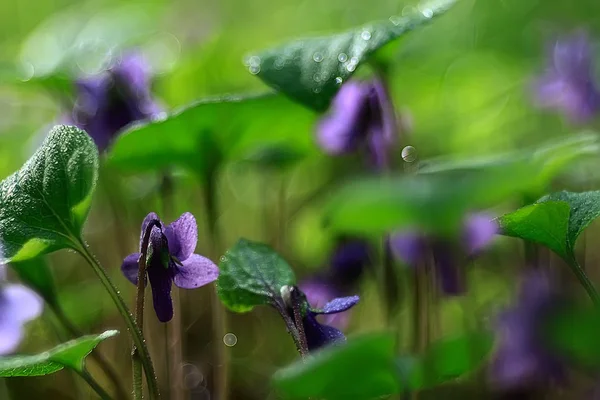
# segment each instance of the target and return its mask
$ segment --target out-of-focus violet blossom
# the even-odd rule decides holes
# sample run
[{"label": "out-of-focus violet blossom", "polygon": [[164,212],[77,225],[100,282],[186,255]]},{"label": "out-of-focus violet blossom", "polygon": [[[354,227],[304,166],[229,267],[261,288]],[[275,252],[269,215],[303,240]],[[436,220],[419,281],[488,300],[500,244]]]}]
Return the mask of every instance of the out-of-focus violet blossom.
[{"label": "out-of-focus violet blossom", "polygon": [[[324,307],[331,298],[347,295],[356,290],[360,279],[364,271],[371,263],[371,256],[369,246],[365,241],[358,239],[348,239],[341,239],[329,261],[329,268],[324,272],[309,278],[300,283],[299,287],[305,294],[310,304],[312,304],[317,308]],[[321,318],[323,322],[339,329],[343,329],[347,326],[349,319],[349,313],[323,315]]]},{"label": "out-of-focus violet blossom", "polygon": [[[162,322],[167,322],[171,320],[173,315],[173,308],[171,296],[172,283],[181,288],[188,289],[194,289],[212,282],[217,279],[219,272],[218,268],[210,259],[193,253],[196,247],[198,236],[196,220],[191,213],[185,213],[177,220],[167,226],[163,224],[155,213],[150,213],[145,218],[142,224],[140,243],[140,252],[146,228],[156,220],[160,226],[152,226],[148,244],[147,259],[147,272],[153,295],[153,303],[158,319]],[[133,253],[125,258],[121,268],[123,273],[128,280],[137,285],[140,253]]]},{"label": "out-of-focus violet blossom", "polygon": [[401,261],[414,268],[421,266],[427,262],[427,257],[432,254],[435,272],[439,278],[442,291],[446,294],[456,295],[464,292],[464,279],[461,270],[462,264],[478,254],[491,242],[498,230],[498,226],[491,216],[484,213],[469,214],[465,219],[463,225],[462,236],[458,244],[451,240],[438,237],[425,235],[415,231],[406,231],[393,233],[389,239],[389,245],[393,255]]},{"label": "out-of-focus violet blossom", "polygon": [[0,266],[0,356],[8,354],[15,350],[21,341],[23,334],[23,327],[25,323],[36,318],[41,315],[43,308],[43,301],[37,294],[23,285],[15,284],[11,284],[4,282],[4,266]]},{"label": "out-of-focus violet blossom", "polygon": [[534,84],[534,91],[539,106],[558,110],[562,112],[574,123],[583,123],[594,117],[600,110],[600,94],[593,75],[593,61],[591,45],[586,33],[580,31],[556,40],[550,51],[547,70]]},{"label": "out-of-focus violet blossom", "polygon": [[369,81],[349,81],[342,86],[333,101],[329,113],[322,118],[317,126],[317,142],[324,151],[332,155],[340,155],[365,149],[374,165],[380,169],[389,167],[389,149],[396,142],[395,133],[396,119],[392,104],[383,83],[376,79]]},{"label": "out-of-focus violet blossom", "polygon": [[516,303],[513,307],[502,312],[496,321],[498,336],[497,350],[491,366],[491,378],[494,383],[506,390],[512,390],[539,386],[564,381],[566,374],[565,368],[560,358],[545,348],[542,333],[546,319],[552,311],[557,308],[560,303],[560,296],[554,291],[549,278],[542,270],[533,270],[526,274],[520,287]]},{"label": "out-of-focus violet blossom", "polygon": [[120,62],[98,75],[82,78],[76,81],[77,96],[72,114],[73,122],[92,137],[101,152],[105,150],[117,134],[125,127],[133,122],[153,118],[162,111],[153,98],[150,91],[150,68],[142,56],[137,53],[131,53],[123,56]]}]

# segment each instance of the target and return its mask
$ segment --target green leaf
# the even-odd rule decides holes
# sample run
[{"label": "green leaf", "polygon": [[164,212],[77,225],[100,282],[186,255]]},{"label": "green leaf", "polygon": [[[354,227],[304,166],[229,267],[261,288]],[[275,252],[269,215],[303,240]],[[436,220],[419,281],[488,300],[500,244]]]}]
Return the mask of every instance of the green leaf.
[{"label": "green leaf", "polygon": [[514,212],[501,216],[498,220],[502,233],[507,236],[516,237],[546,246],[557,254],[566,259],[568,256],[568,249],[566,244],[570,209],[569,205],[564,202],[548,201],[546,202],[533,204],[519,209]]},{"label": "green leaf", "polygon": [[553,193],[540,199],[539,202],[558,201],[566,202],[570,208],[570,213],[568,221],[568,228],[566,240],[566,246],[571,252],[574,251],[577,238],[590,223],[600,215],[600,191],[591,191],[578,193],[565,191]]},{"label": "green leaf", "polygon": [[569,307],[555,313],[546,323],[543,330],[545,340],[547,344],[559,354],[583,367],[596,368],[600,367],[600,342],[598,338],[600,334],[600,314],[597,308],[581,308]]},{"label": "green leaf", "polygon": [[33,259],[11,263],[10,266],[18,275],[21,281],[42,296],[46,303],[52,307],[59,307],[54,277],[47,263],[43,257],[38,257]]},{"label": "green leaf", "polygon": [[574,250],[577,238],[590,223],[600,215],[600,191],[583,192],[579,193],[563,191],[544,196],[537,203],[525,207],[498,218],[503,234],[524,239],[544,245],[555,252],[573,266],[574,260]]},{"label": "green leaf", "polygon": [[411,15],[366,24],[362,27],[345,32],[326,36],[301,39],[292,41],[278,47],[260,52],[248,58],[247,64],[250,72],[255,74],[270,86],[310,108],[320,111],[326,110],[331,100],[340,87],[342,82],[346,82],[353,74],[356,68],[367,61],[378,50],[389,43],[446,11],[455,2],[450,0],[434,2]]},{"label": "green leaf", "polygon": [[66,368],[72,369],[79,372],[83,371],[86,357],[102,341],[118,334],[117,330],[111,330],[99,335],[91,335],[82,337],[62,344],[48,351],[35,355],[20,355],[5,357],[0,357],[0,377],[33,376],[47,375]]},{"label": "green leaf", "polygon": [[[515,194],[526,190],[537,179],[533,167],[524,161],[479,167],[450,169],[407,176],[369,178],[351,182],[338,189],[329,200],[325,212],[326,221],[333,230],[362,234],[380,234],[405,227],[415,227],[434,232],[451,233],[456,230],[465,212],[474,209],[489,207]],[[513,179],[517,175],[521,179]]]},{"label": "green leaf", "polygon": [[422,357],[417,360],[416,364],[413,368],[409,381],[410,387],[414,389],[430,388],[466,375],[482,365],[489,355],[493,344],[493,337],[490,333],[478,332],[450,339],[444,339],[433,343]]},{"label": "green leaf", "polygon": [[251,241],[241,238],[221,259],[219,264],[220,272],[217,284],[217,292],[220,299],[230,310],[238,312],[248,312],[256,305],[270,304],[281,295],[281,288],[286,285],[292,285],[295,281],[294,273],[286,261],[282,258],[268,245]]},{"label": "green leaf", "polygon": [[138,172],[152,170],[161,170],[167,167],[177,166],[204,175],[226,159],[243,160],[256,153],[257,149],[274,144],[285,142],[289,145],[287,152],[303,153],[315,148],[311,132],[314,124],[315,114],[296,105],[281,95],[271,93],[255,96],[229,96],[205,99],[176,111],[162,119],[133,126],[118,138],[110,150],[109,162],[120,169]]},{"label": "green leaf", "polygon": [[0,263],[5,263],[30,259],[45,253],[72,246],[73,241],[79,237],[88,213],[97,177],[98,161],[98,151],[90,137],[84,132],[74,127],[58,126],[53,128],[41,146],[21,169],[0,183]]},{"label": "green leaf", "polygon": [[275,373],[273,377],[273,384],[278,391],[287,398],[293,399],[324,398],[331,400],[339,399],[366,400],[397,393],[400,391],[398,373],[394,355],[394,335],[386,334],[372,334],[355,338],[350,338],[346,344],[339,346],[331,346],[312,354],[304,360],[299,360]]}]

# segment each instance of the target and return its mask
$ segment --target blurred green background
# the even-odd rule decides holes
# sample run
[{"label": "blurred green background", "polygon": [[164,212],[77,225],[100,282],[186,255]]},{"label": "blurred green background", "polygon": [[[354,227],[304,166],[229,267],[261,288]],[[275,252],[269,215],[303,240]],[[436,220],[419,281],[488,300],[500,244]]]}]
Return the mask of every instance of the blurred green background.
[{"label": "blurred green background", "polygon": [[[172,1],[134,2],[127,1],[9,0],[2,5],[0,27],[0,178],[11,174],[31,155],[51,126],[69,112],[50,88],[65,90],[65,83],[79,72],[95,71],[110,50],[115,57],[122,48],[141,48],[157,72],[153,86],[154,92],[167,111],[211,95],[263,92],[269,89],[244,68],[243,60],[249,53],[295,37],[333,32],[405,13],[418,4],[401,1],[352,2],[337,0]],[[600,29],[600,6],[596,0],[581,0],[575,3],[558,0],[460,0],[455,8],[434,23],[393,43],[382,51],[393,60],[388,82],[397,109],[407,116],[411,129],[401,142],[415,146],[420,159],[441,155],[469,157],[531,146],[581,130],[568,124],[558,115],[533,108],[530,90],[531,78],[543,70],[546,44],[558,33],[584,28],[593,34]],[[200,230],[198,253],[208,254],[215,260],[240,236],[277,245],[301,278],[325,266],[334,239],[320,224],[316,194],[332,182],[361,169],[353,157],[332,160],[322,155],[313,143],[314,132],[301,123],[302,128],[286,130],[285,140],[296,140],[309,150],[307,157],[285,172],[249,168],[234,162],[222,167],[218,175],[219,226],[223,237],[218,249],[210,249],[201,186],[184,171],[174,170],[172,206],[167,207],[157,193],[161,183],[160,174],[127,174],[104,167],[85,232],[93,252],[110,271],[125,298],[132,302],[134,289],[119,273],[122,258],[137,249],[140,222],[149,211],[157,211],[166,222],[189,210],[197,216]],[[211,399],[211,375],[220,368],[213,357],[219,348],[229,354],[230,399],[275,399],[268,383],[271,372],[296,357],[294,346],[275,312],[265,307],[243,315],[228,314],[229,330],[239,338],[235,347],[225,347],[213,334],[210,287],[180,292],[183,359],[182,373],[188,399]],[[77,257],[65,251],[49,255],[65,311],[85,333],[118,327],[123,334],[101,345],[100,349],[130,382],[129,342],[122,321],[89,268]],[[487,323],[494,310],[509,298],[517,262],[516,241],[503,239],[470,270],[471,290],[468,299],[449,300],[442,305],[442,332],[455,332],[464,328],[463,310],[478,323]],[[6,380],[0,397],[66,399],[92,398],[77,377],[63,371],[48,377]],[[349,332],[373,331],[384,326],[374,282],[368,279],[361,285],[362,303],[353,311]],[[49,311],[43,318],[31,323],[21,352],[34,352],[53,346],[63,333]],[[148,312],[146,332],[161,382],[165,382],[165,328]],[[575,170],[559,187],[593,186],[592,168]],[[36,77],[59,66],[63,78],[50,82]],[[298,115],[316,121],[316,117],[298,107]],[[285,209],[280,208],[281,187],[285,188]],[[245,119],[263,118],[264,110]]]}]

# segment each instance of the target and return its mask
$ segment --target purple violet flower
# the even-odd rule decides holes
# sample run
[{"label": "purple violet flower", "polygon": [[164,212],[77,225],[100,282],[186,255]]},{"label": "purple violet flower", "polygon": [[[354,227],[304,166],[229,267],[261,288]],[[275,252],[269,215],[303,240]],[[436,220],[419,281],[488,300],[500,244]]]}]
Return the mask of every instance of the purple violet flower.
[{"label": "purple violet flower", "polygon": [[[356,290],[357,285],[364,271],[371,264],[371,256],[368,243],[359,239],[345,238],[340,240],[329,261],[329,268],[325,272],[307,279],[300,283],[299,287],[306,296],[309,303],[314,305],[317,308],[323,307],[331,298],[338,297],[348,294]],[[323,322],[339,329],[343,329],[347,326],[349,319],[349,313],[342,313],[340,314],[330,314],[323,317]]]},{"label": "purple violet flower", "polygon": [[320,147],[327,153],[333,155],[339,155],[353,152],[365,148],[375,166],[381,170],[389,166],[388,148],[395,143],[395,130],[396,120],[393,108],[385,87],[381,81],[375,79],[367,82],[357,81],[351,81],[344,84],[340,89],[333,101],[330,112],[319,121],[317,128],[317,141]]},{"label": "purple violet flower", "polygon": [[[169,322],[173,315],[173,307],[171,297],[171,291],[172,283],[181,288],[188,289],[194,289],[212,282],[217,279],[219,272],[218,268],[210,259],[193,253],[196,247],[198,236],[196,220],[191,213],[183,213],[179,219],[165,227],[155,213],[150,213],[145,218],[142,224],[140,243],[141,249],[144,233],[150,223],[154,220],[159,221],[160,227],[154,226],[151,230],[147,255],[147,272],[153,295],[153,303],[158,319],[162,322]],[[138,260],[141,253],[134,253],[125,258],[121,268],[123,273],[128,280],[137,285],[138,279]]]},{"label": "purple violet flower", "polygon": [[594,80],[593,73],[592,51],[589,39],[585,32],[580,31],[568,36],[556,40],[550,52],[547,71],[534,84],[535,93],[539,106],[546,108],[552,108],[562,111],[573,123],[582,123],[588,121],[597,114],[600,109],[600,93]]},{"label": "purple violet flower", "polygon": [[534,270],[525,275],[520,288],[515,306],[502,312],[497,320],[498,338],[498,343],[495,357],[491,365],[491,374],[492,380],[504,389],[513,390],[538,385],[545,385],[553,381],[564,381],[566,374],[565,367],[559,358],[544,348],[542,335],[545,319],[552,310],[558,305],[560,298],[554,290],[548,277],[542,270]]},{"label": "purple violet flower", "polygon": [[498,225],[489,215],[482,213],[468,215],[464,221],[462,237],[460,241],[461,245],[457,246],[453,241],[442,238],[429,236],[413,231],[396,232],[390,236],[389,245],[394,257],[414,268],[419,267],[427,261],[428,252],[432,252],[435,271],[439,278],[442,291],[447,294],[454,295],[463,293],[464,289],[463,275],[460,270],[461,264],[478,254],[491,242],[498,230]]},{"label": "purple violet flower", "polygon": [[100,151],[105,150],[120,130],[133,122],[152,118],[159,114],[161,110],[150,94],[150,69],[146,62],[139,53],[124,55],[121,61],[108,70],[98,75],[79,79],[76,83],[77,97],[72,115],[75,124],[86,131],[94,140]]},{"label": "purple violet flower", "polygon": [[312,351],[329,344],[344,342],[346,338],[340,330],[328,325],[317,322],[317,315],[334,315],[348,310],[359,302],[359,296],[350,296],[348,297],[336,298],[327,303],[320,309],[309,307],[303,320],[303,325],[309,350]]},{"label": "purple violet flower", "polygon": [[[35,292],[22,285],[0,282],[0,356],[8,354],[14,351],[21,341],[23,334],[23,327],[25,323],[36,318],[41,315],[43,308],[43,301]],[[0,266],[0,277],[4,278],[4,266]]]},{"label": "purple violet flower", "polygon": [[328,316],[338,314],[348,310],[358,303],[360,296],[338,297],[326,303],[321,307],[317,308],[311,306],[305,293],[295,286],[283,286],[281,290],[283,300],[287,308],[287,312],[293,321],[294,319],[294,302],[299,309],[302,315],[302,326],[306,336],[308,350],[312,351],[327,345],[337,343],[344,342],[345,338],[344,334],[336,328],[319,322],[316,318],[321,315],[326,315]]}]

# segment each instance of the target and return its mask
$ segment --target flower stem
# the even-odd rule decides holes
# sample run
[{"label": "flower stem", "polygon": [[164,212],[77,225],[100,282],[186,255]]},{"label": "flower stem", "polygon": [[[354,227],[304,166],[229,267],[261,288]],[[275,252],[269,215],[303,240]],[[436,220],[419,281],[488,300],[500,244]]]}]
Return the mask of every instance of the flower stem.
[{"label": "flower stem", "polygon": [[103,268],[91,253],[82,238],[77,241],[72,248],[79,253],[91,266],[110,296],[124,320],[129,331],[134,344],[138,350],[142,365],[146,372],[146,379],[148,387],[150,399],[158,399],[160,396],[153,365],[142,333],[140,329],[134,320],[132,315],[118,290],[114,285]]},{"label": "flower stem", "polygon": [[574,273],[595,306],[600,307],[600,296],[597,291],[593,284],[588,277],[584,270],[581,266],[577,261],[574,256],[571,256],[569,264],[570,264]]},{"label": "flower stem", "polygon": [[[229,369],[227,355],[222,340],[227,330],[227,314],[217,295],[216,290],[213,290],[211,294],[211,305],[213,328],[214,342],[216,345],[216,365],[221,366],[214,369],[214,385],[215,399],[224,400],[228,399]],[[218,260],[221,243],[220,232],[218,226],[218,221],[217,190],[216,186],[215,171],[205,177],[202,188],[206,210],[206,222],[211,238],[211,242],[210,257]]]},{"label": "flower stem", "polygon": [[[125,388],[117,373],[108,360],[100,353],[94,351],[89,356],[99,365],[106,375],[112,382],[117,392],[117,398],[124,400],[129,398],[129,393]],[[60,305],[51,306],[51,308],[60,323],[70,335],[73,338],[77,338],[84,335],[69,319]]]},{"label": "flower stem", "polygon": [[301,355],[303,357],[307,355],[308,351],[307,347],[303,347],[300,340],[300,335],[293,319],[289,315],[286,310],[285,305],[281,304],[281,301],[275,300],[273,304],[284,320],[288,332],[292,338],[296,347],[298,351]]},{"label": "flower stem", "polygon": [[98,395],[102,400],[112,400],[111,396],[99,385],[89,373],[87,370],[83,369],[80,371],[76,371],[85,381]]},{"label": "flower stem", "polygon": [[309,351],[306,334],[304,328],[302,321],[302,315],[301,311],[302,299],[299,295],[300,294],[298,289],[294,288],[291,293],[292,299],[292,306],[294,318],[295,325],[298,333],[298,342],[300,345],[300,352],[303,358],[308,355]]}]

